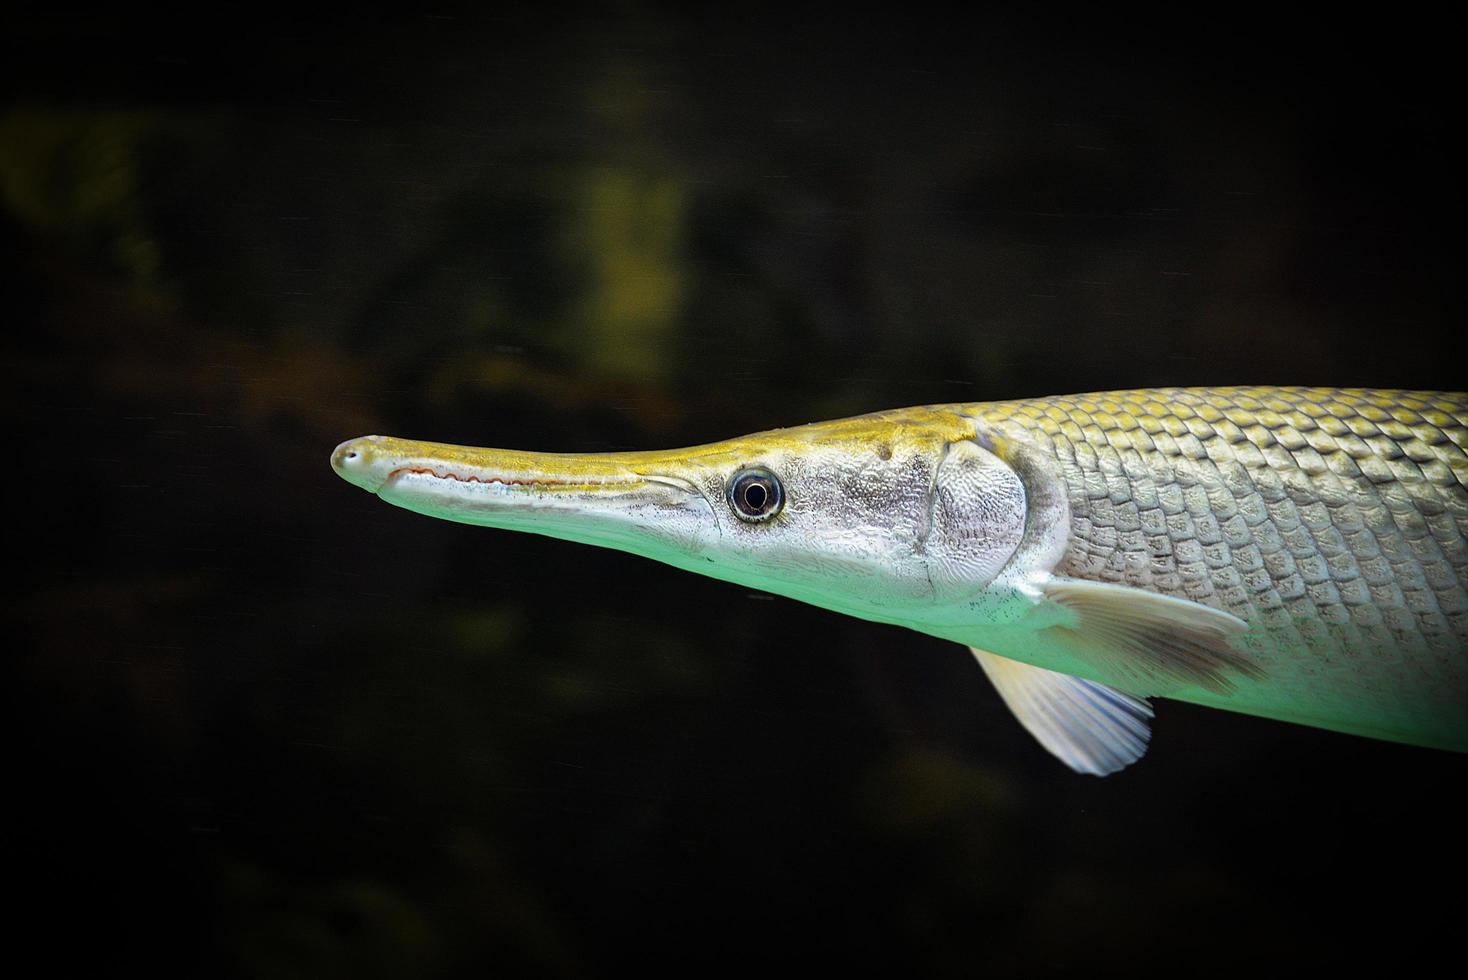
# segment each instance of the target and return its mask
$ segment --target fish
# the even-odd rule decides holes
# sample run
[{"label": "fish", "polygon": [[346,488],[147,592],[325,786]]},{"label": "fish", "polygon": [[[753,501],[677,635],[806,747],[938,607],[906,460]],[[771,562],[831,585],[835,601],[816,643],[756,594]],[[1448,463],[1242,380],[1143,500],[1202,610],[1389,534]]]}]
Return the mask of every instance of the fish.
[{"label": "fish", "polygon": [[1103,776],[1130,766],[1149,748],[1155,699],[1170,699],[1346,733],[1462,753],[1468,743],[1468,394],[1312,387],[1222,387],[1134,390],[907,408],[797,426],[677,450],[575,454],[467,447],[372,435],[348,440],[332,451],[331,465],[342,478],[401,508],[449,521],[527,532],[630,552],[677,568],[965,645],[1025,730],[1075,772]]}]

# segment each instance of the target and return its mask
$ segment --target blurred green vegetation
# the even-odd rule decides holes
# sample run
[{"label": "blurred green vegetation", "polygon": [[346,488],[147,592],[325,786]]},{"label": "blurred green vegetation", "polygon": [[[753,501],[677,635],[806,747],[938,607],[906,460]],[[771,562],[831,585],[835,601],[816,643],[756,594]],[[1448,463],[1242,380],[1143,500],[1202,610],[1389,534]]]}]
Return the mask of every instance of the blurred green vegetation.
[{"label": "blurred green vegetation", "polygon": [[140,190],[139,149],[154,121],[144,113],[57,112],[31,107],[0,114],[0,201],[13,218],[101,268],[114,270],[123,278],[144,287],[152,282],[159,270],[159,252],[144,219]]},{"label": "blurred green vegetation", "polygon": [[14,93],[0,120],[0,256],[8,273],[3,403],[25,467],[7,538],[26,580],[3,604],[15,636],[18,811],[29,924],[61,961],[104,949],[167,973],[247,976],[596,976],[671,963],[695,973],[771,963],[921,975],[1058,972],[1271,962],[1299,941],[1329,966],[1400,926],[1431,935],[1443,910],[1410,869],[1454,861],[1456,828],[1433,794],[1464,775],[1461,759],[1166,705],[1153,759],[1104,784],[1063,773],[1014,725],[963,651],[602,551],[425,521],[380,505],[336,480],[325,460],[336,441],[367,432],[540,449],[593,450],[681,444],[887,406],[1155,384],[1255,382],[1462,386],[1454,335],[1462,205],[1443,94],[1409,72],[1380,89],[1312,43],[1313,84],[1284,40],[1242,69],[1225,38],[1203,52],[1096,44],[1084,29],[1027,41],[1006,27],[911,38],[851,19],[711,23],[654,8],[553,22],[528,17],[254,20],[204,46],[188,25],[96,15],[17,21],[4,71]]},{"label": "blurred green vegetation", "polygon": [[579,207],[583,216],[574,250],[587,259],[591,287],[583,308],[577,312],[576,336],[585,349],[574,351],[576,363],[601,373],[653,383],[664,382],[673,369],[670,359],[686,286],[686,273],[681,269],[682,239],[687,218],[687,190],[682,180],[608,168],[586,178]]}]

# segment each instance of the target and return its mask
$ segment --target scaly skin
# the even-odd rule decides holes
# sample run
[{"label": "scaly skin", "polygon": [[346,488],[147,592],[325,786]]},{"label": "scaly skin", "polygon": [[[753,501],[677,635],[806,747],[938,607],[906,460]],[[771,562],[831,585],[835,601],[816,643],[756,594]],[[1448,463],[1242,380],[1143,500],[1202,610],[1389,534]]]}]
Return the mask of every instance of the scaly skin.
[{"label": "scaly skin", "polygon": [[1231,612],[1251,624],[1242,641],[1263,672],[1261,680],[1241,679],[1230,696],[1195,689],[1178,695],[1183,700],[1366,735],[1464,750],[1468,745],[1468,430],[1468,395],[1301,388],[1221,388],[1113,392],[963,406],[966,411],[1003,431],[1017,427],[1055,460],[1063,476],[1071,505],[1071,539],[1055,574],[1122,584],[1202,602]]}]

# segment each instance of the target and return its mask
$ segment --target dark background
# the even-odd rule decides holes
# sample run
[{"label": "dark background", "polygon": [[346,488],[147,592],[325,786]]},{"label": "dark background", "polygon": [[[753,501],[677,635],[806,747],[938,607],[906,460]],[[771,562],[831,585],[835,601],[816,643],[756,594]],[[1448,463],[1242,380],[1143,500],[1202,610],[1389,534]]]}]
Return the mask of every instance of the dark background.
[{"label": "dark background", "polygon": [[6,13],[0,33],[0,252],[8,471],[6,865],[12,942],[55,968],[138,965],[158,975],[296,977],[697,975],[742,966],[943,976],[1356,969],[1379,962],[1409,976],[1458,951],[1464,758],[1163,702],[1146,760],[1106,781],[1074,776],[1031,743],[960,648],[595,549],[431,521],[384,505],[333,476],[326,455],[343,438],[369,433],[566,452],[671,446],[892,406],[1156,385],[1263,383],[1463,388],[1460,25],[1349,20],[1340,10],[1299,24],[1234,8],[1137,16],[931,16],[880,8],[710,17],[637,3],[608,10],[283,16],[240,5],[188,16],[41,8]]}]

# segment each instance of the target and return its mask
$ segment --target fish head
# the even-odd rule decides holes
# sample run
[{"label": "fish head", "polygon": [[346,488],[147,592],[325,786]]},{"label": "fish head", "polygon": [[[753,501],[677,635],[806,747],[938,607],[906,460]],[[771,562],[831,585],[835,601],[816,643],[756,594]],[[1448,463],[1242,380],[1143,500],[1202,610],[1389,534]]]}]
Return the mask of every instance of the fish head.
[{"label": "fish head", "polygon": [[633,552],[692,571],[869,619],[910,623],[927,611],[962,602],[986,588],[1014,554],[1026,527],[1024,484],[982,432],[957,408],[925,407],[775,430],[685,449],[635,453],[555,454],[460,447],[373,436],[342,443],[333,454],[333,465],[344,478],[398,506],[450,520],[525,531]]}]

